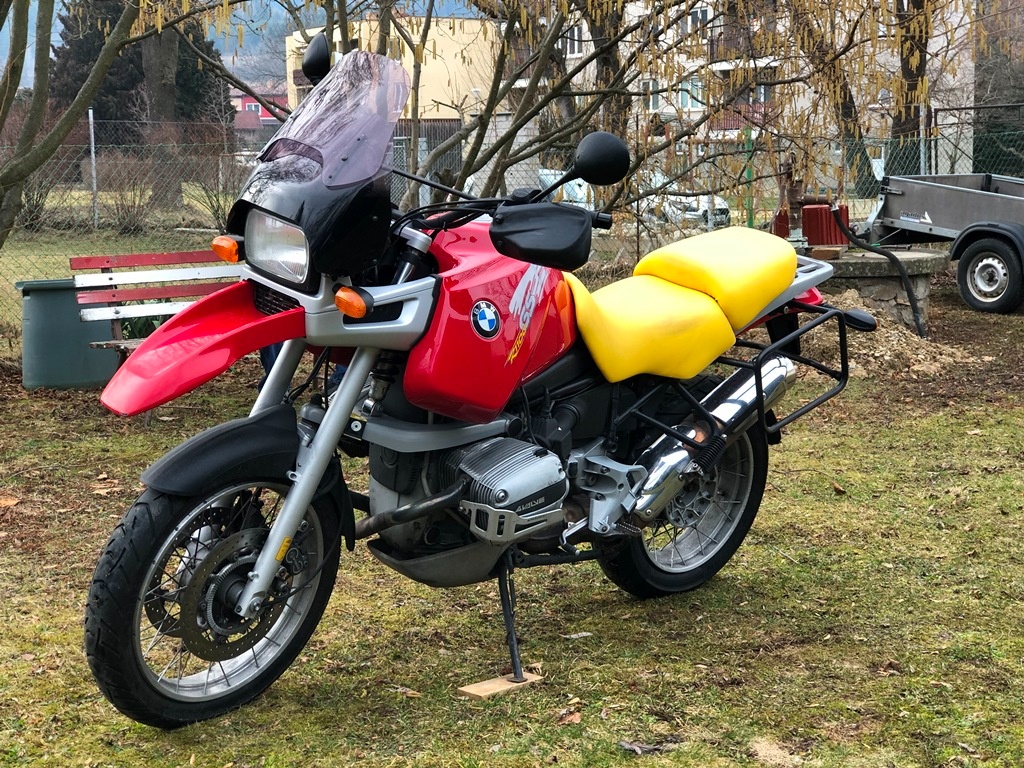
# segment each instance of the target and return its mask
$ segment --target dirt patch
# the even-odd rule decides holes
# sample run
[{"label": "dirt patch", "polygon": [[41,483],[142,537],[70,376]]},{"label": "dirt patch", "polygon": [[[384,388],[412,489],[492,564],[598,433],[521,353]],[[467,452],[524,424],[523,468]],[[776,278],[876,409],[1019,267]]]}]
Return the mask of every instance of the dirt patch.
[{"label": "dirt patch", "polygon": [[[939,375],[952,366],[970,366],[992,361],[968,348],[943,342],[931,334],[924,339],[913,330],[889,317],[870,311],[855,290],[848,290],[842,293],[826,296],[826,303],[844,310],[857,309],[866,311],[876,317],[878,329],[870,333],[848,332],[848,354],[854,376],[895,378],[906,375]],[[833,365],[838,365],[839,352],[835,334],[821,334],[812,337],[805,347],[806,352]]]}]

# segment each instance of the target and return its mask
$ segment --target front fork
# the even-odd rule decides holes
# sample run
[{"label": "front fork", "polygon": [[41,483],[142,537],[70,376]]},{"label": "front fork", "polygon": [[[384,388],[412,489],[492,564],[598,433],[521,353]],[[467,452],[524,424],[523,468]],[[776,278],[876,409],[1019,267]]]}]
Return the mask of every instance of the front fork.
[{"label": "front fork", "polygon": [[[270,529],[266,543],[248,577],[248,581],[235,606],[235,611],[243,618],[250,619],[259,612],[334,453],[366,381],[378,358],[380,349],[361,348],[356,350],[341,383],[332,397],[321,424],[308,444],[300,443],[296,468],[287,475],[292,484],[279,514]],[[306,346],[301,339],[286,342],[258,397],[250,415],[254,415],[267,407],[281,402]]]}]

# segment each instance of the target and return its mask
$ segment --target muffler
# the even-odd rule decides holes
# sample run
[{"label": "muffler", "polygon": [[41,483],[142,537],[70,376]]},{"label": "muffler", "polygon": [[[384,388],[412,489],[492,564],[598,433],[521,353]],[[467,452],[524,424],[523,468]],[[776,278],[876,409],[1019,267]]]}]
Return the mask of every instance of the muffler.
[{"label": "muffler", "polygon": [[[646,522],[656,517],[681,490],[687,474],[694,471],[702,472],[711,468],[695,464],[703,450],[691,448],[668,434],[658,438],[641,456],[637,463],[649,472],[637,495],[637,501],[632,512]],[[758,390],[754,371],[741,368],[724,381],[700,403],[715,419],[725,439],[720,441],[720,446],[709,446],[717,461],[730,437],[741,434],[757,420]],[[772,408],[788,390],[796,378],[796,365],[786,357],[774,357],[761,366],[761,380],[765,410]],[[687,437],[701,443],[707,436],[708,430],[693,422],[681,425],[680,429]]]}]

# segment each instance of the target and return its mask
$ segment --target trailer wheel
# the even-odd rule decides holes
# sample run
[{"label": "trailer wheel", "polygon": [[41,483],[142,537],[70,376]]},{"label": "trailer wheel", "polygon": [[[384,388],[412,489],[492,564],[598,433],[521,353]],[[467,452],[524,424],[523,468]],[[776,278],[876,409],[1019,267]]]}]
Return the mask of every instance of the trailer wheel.
[{"label": "trailer wheel", "polygon": [[957,275],[960,293],[964,301],[975,310],[1006,314],[1015,311],[1024,300],[1024,276],[1022,270],[1020,254],[1007,242],[993,238],[983,238],[966,248],[959,260]]}]

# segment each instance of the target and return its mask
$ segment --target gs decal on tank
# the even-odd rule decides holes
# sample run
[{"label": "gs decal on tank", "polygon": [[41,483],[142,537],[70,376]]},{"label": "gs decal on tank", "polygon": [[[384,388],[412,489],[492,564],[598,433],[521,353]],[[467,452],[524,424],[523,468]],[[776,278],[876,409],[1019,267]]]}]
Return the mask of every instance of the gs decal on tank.
[{"label": "gs decal on tank", "polygon": [[518,318],[519,331],[506,360],[506,365],[511,364],[516,358],[521,350],[531,321],[538,303],[542,299],[549,272],[548,268],[537,265],[531,265],[524,274],[511,299],[509,308],[514,317]]},{"label": "gs decal on tank", "polygon": [[477,334],[486,339],[492,339],[497,335],[500,329],[501,322],[496,307],[491,303],[487,301],[479,301],[473,306],[471,314],[472,325]]}]

